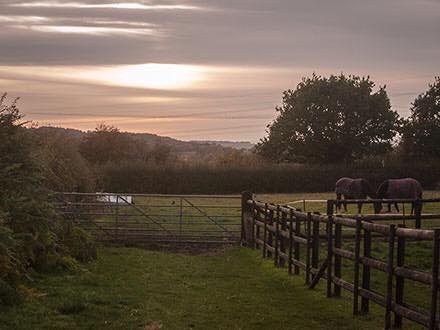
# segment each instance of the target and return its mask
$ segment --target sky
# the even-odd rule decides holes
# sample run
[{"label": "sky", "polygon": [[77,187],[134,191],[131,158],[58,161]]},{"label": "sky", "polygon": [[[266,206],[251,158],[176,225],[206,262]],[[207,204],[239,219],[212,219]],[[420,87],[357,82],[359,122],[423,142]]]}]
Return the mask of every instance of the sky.
[{"label": "sky", "polygon": [[403,116],[408,115],[411,102],[440,74],[440,1],[436,0],[319,0],[244,0],[172,1],[50,0],[0,0],[0,93],[7,92],[10,97],[20,97],[19,105],[26,118],[39,124],[91,130],[101,123],[114,125],[124,131],[155,133],[185,140],[223,140],[256,142],[265,135],[266,125],[276,117],[275,106],[280,104],[283,90],[294,89],[304,76],[339,74],[369,75],[378,85],[386,85],[393,109]]}]

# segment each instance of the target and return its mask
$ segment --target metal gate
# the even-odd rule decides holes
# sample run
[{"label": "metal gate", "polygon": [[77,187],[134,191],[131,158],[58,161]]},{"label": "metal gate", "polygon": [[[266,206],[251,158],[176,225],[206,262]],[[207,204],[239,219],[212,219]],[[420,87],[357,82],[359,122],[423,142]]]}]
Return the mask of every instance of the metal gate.
[{"label": "metal gate", "polygon": [[239,242],[241,229],[241,197],[237,195],[180,195],[146,194],[87,193],[55,193],[53,203],[58,213],[62,215],[64,220],[80,226],[89,232],[99,241],[111,243],[137,244],[162,243],[184,243],[231,244]]}]

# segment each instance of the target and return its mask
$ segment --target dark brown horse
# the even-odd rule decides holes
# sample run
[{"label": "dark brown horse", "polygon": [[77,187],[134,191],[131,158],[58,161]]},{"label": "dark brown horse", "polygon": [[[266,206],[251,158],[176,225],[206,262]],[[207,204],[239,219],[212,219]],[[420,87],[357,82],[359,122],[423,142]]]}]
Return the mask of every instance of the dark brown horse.
[{"label": "dark brown horse", "polygon": [[[378,199],[422,199],[422,187],[419,181],[412,178],[404,178],[402,179],[393,179],[385,180],[379,187],[376,194]],[[375,213],[379,213],[382,209],[382,203],[378,202],[374,204]],[[414,201],[412,204],[411,214],[413,214],[415,205]],[[391,212],[391,204],[393,203],[388,203],[388,212]],[[399,208],[397,203],[394,203],[397,212],[399,212]]]},{"label": "dark brown horse", "polygon": [[[354,179],[345,177],[338,180],[335,185],[335,190],[337,202],[336,205],[336,210],[339,211],[342,204],[346,213],[347,211],[347,205],[342,201],[341,203],[341,196],[345,199],[366,199],[369,195],[369,197],[374,198],[375,194],[373,190],[367,180],[360,178]],[[362,203],[358,203],[358,212],[361,213]]]}]

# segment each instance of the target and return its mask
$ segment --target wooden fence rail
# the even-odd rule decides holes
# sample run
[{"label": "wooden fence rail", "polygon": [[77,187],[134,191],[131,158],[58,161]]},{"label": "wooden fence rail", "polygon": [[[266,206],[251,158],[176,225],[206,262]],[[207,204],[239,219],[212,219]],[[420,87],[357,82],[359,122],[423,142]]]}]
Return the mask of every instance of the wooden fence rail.
[{"label": "wooden fence rail", "polygon": [[[342,289],[352,294],[354,315],[368,313],[370,301],[384,308],[384,328],[402,327],[402,319],[408,319],[430,329],[439,329],[438,296],[439,283],[440,229],[427,230],[406,228],[402,225],[375,224],[371,218],[365,219],[361,216],[351,218],[335,215],[333,211],[336,201],[331,200],[327,201],[327,214],[323,215],[299,210],[291,207],[256,201],[251,193],[247,192],[242,194],[242,244],[262,251],[263,257],[273,258],[276,267],[287,267],[288,273],[297,275],[303,271],[306,284],[312,289],[317,285],[321,278],[326,280],[327,297],[340,297]],[[405,249],[409,241],[431,241],[432,247],[431,268],[430,272],[410,268],[405,262]],[[405,280],[414,281],[428,286],[431,292],[430,307],[426,309],[405,302]],[[386,275],[386,286],[385,293],[376,292],[371,287],[371,270],[382,272]],[[372,237],[379,237],[381,242],[387,242],[386,259],[382,260],[372,256],[372,246],[377,240],[372,241]],[[343,248],[343,228],[354,230],[350,243],[354,246],[352,250]],[[353,274],[348,278],[342,275],[342,260],[348,260],[353,266]],[[320,232],[325,228],[325,233]]]}]

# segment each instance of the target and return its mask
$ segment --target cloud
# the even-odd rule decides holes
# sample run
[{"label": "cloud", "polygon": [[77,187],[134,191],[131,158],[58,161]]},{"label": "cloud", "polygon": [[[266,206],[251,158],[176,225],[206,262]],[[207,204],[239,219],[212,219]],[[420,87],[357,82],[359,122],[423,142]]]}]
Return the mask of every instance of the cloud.
[{"label": "cloud", "polygon": [[[263,133],[265,125],[274,115],[274,106],[279,103],[282,90],[295,87],[302,77],[314,73],[326,75],[333,73],[368,75],[379,84],[386,84],[394,108],[404,115],[408,114],[409,105],[416,95],[424,90],[440,67],[440,45],[437,41],[440,28],[440,2],[436,0],[335,0],[331,1],[309,0],[120,0],[68,0],[64,1],[24,0],[2,0],[0,4],[0,66],[11,68],[8,72],[0,71],[0,88],[23,98],[24,109],[29,112],[51,113],[34,118],[48,120],[66,120],[57,116],[58,112],[97,114],[100,118],[111,117],[115,124],[120,115],[130,116],[121,124],[123,129],[170,132],[188,130],[188,136],[205,127],[214,129],[223,126],[242,126],[246,112],[234,114],[234,110],[256,110],[255,116],[249,111],[249,124],[261,125],[261,131],[251,127],[222,132],[217,136],[258,139]],[[196,79],[186,79],[188,88],[175,88],[172,83],[160,83],[160,78],[173,80],[171,71],[154,76],[145,66],[149,64],[171,65],[175,68],[195,68]],[[210,113],[201,120],[186,121],[179,126],[180,117],[162,127],[152,122],[136,123],[137,118],[191,114],[203,111]],[[135,78],[121,78],[121,70],[135,74]],[[62,76],[54,77],[56,70],[65,72]],[[153,98],[163,98],[164,102],[152,102]],[[113,73],[120,77],[112,82]]]},{"label": "cloud", "polygon": [[139,28],[128,28],[110,27],[88,26],[59,25],[11,25],[11,27],[21,29],[27,29],[40,32],[58,33],[69,34],[86,34],[99,36],[120,35],[155,35],[155,31],[153,29]]},{"label": "cloud", "polygon": [[125,2],[103,3],[94,3],[76,2],[54,1],[36,1],[32,2],[28,2],[16,3],[10,4],[11,7],[21,7],[36,8],[40,7],[47,8],[62,8],[95,9],[120,9],[124,10],[128,9],[133,10],[199,10],[202,8],[195,6],[174,4],[170,5],[156,4],[147,4],[140,2]]}]

